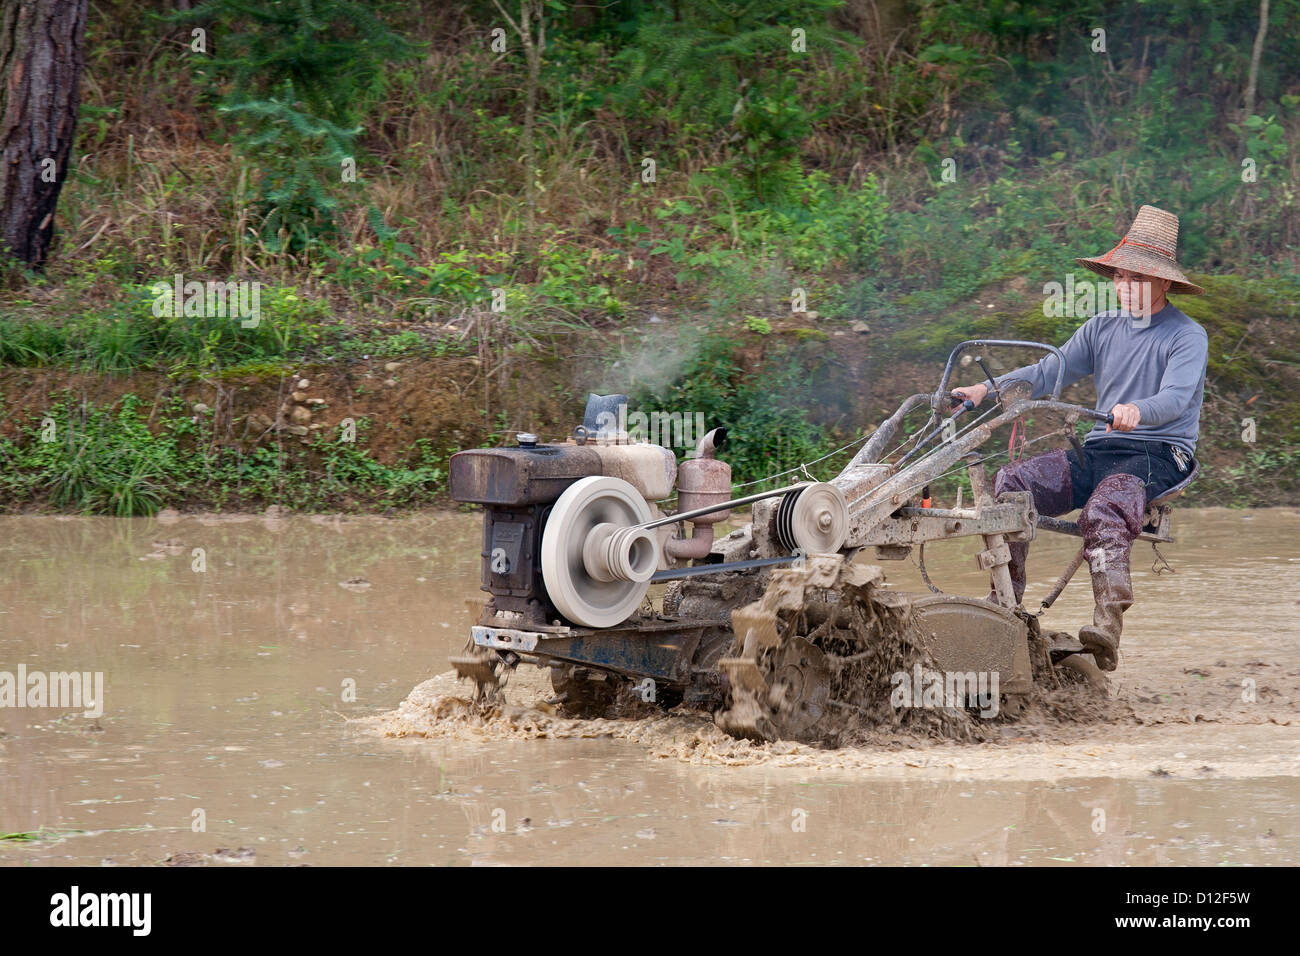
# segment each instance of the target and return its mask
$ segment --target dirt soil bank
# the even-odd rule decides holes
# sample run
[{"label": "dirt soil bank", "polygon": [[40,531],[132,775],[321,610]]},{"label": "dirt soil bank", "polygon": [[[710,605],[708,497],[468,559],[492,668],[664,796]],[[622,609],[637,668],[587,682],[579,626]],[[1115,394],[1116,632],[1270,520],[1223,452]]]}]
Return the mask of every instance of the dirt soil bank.
[{"label": "dirt soil bank", "polygon": [[[440,458],[461,449],[502,442],[521,429],[538,433],[546,440],[568,435],[580,419],[587,392],[633,391],[639,377],[683,360],[678,342],[688,322],[629,329],[569,345],[569,353],[518,360],[488,369],[478,355],[455,354],[341,360],[297,367],[176,378],[154,370],[113,377],[59,368],[0,368],[0,438],[16,440],[60,400],[111,405],[130,392],[140,398],[151,428],[160,428],[168,401],[179,397],[203,427],[204,442],[249,452],[263,445],[302,452],[286,460],[285,468],[319,469],[318,456],[307,448],[317,436],[334,437],[346,419],[362,424],[357,440],[373,460],[389,465],[414,464],[416,442],[425,439]],[[807,393],[792,398],[839,444],[867,433],[909,395],[935,389],[943,366],[943,355],[925,358],[937,343],[959,342],[969,329],[897,328],[788,316],[769,318],[771,332],[759,335],[741,326],[730,330],[738,374],[762,375],[767,362],[794,360],[809,371]],[[1207,384],[1198,452],[1204,472],[1184,498],[1188,504],[1271,505],[1300,503],[1292,435],[1300,434],[1300,412],[1289,366],[1275,363],[1272,384],[1250,384],[1230,390]],[[1009,311],[989,315],[989,334],[1012,334],[1020,327]],[[201,488],[164,504],[188,510],[212,505]],[[1086,405],[1096,401],[1090,383],[1065,390],[1064,399]],[[1007,371],[1019,357],[1002,353],[992,371]],[[367,507],[364,491],[352,502],[336,502],[344,508]],[[1256,423],[1249,442],[1243,439],[1243,416]],[[979,376],[963,368],[956,377],[963,383]],[[274,502],[249,499],[241,507],[256,508]],[[42,510],[41,501],[10,503]]]}]

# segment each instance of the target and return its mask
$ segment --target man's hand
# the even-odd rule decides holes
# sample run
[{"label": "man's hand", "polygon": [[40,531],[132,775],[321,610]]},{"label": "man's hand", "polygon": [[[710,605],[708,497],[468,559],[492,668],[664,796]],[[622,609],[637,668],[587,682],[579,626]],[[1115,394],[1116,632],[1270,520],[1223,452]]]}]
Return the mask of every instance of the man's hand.
[{"label": "man's hand", "polygon": [[1113,424],[1107,424],[1106,433],[1113,430],[1122,431],[1131,431],[1136,428],[1140,421],[1140,411],[1134,404],[1117,404],[1112,408]]},{"label": "man's hand", "polygon": [[977,384],[972,386],[952,389],[952,393],[972,402],[974,406],[978,407],[988,393],[988,386],[981,384]]}]

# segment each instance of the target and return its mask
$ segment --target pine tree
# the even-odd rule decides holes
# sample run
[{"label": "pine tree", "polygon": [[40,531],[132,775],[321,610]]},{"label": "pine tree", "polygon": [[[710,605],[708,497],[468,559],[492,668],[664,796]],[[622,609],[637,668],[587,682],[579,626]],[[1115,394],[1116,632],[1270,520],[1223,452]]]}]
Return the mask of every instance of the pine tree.
[{"label": "pine tree", "polygon": [[172,22],[214,24],[212,55],[195,59],[196,74],[217,99],[219,112],[232,120],[235,146],[258,174],[254,192],[255,231],[270,252],[297,251],[333,233],[337,202],[327,184],[340,182],[343,161],[353,158],[363,104],[381,82],[386,63],[415,55],[419,48],[391,31],[366,4],[355,0],[267,0],[258,4],[241,0],[208,0],[191,10],[171,17]]}]

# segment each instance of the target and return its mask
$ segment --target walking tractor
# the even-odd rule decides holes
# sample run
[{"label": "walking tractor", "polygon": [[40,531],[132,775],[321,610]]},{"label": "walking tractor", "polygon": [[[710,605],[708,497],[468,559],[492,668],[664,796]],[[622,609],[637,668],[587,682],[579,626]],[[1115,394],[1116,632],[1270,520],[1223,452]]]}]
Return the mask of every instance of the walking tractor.
[{"label": "walking tractor", "polygon": [[[591,396],[583,422],[566,441],[547,444],[521,433],[517,447],[465,450],[451,457],[451,497],[483,505],[482,589],[488,593],[465,651],[451,660],[459,675],[487,694],[520,662],[548,668],[558,698],[570,713],[602,713],[627,682],[661,705],[685,704],[709,712],[728,734],[759,740],[819,740],[833,709],[861,707],[861,686],[844,677],[877,641],[904,628],[944,672],[996,674],[1001,713],[1014,718],[1025,707],[1036,675],[1084,682],[1104,693],[1105,679],[1077,639],[1065,632],[1042,632],[1038,623],[1085,558],[1081,548],[1034,615],[1018,607],[1008,567],[1011,543],[1031,541],[1039,529],[1080,537],[1076,523],[1037,514],[1030,492],[991,493],[983,448],[997,428],[1031,413],[1060,413],[1063,425],[1029,441],[1061,436],[1078,447],[1078,420],[1108,421],[1108,414],[1060,401],[1064,357],[1052,345],[1014,340],[971,340],[953,349],[936,392],[911,396],[870,435],[852,460],[830,482],[803,481],[733,499],[730,467],[716,456],[725,445],[725,428],[713,428],[679,466],[672,450],[597,426],[625,396]],[[998,347],[1031,348],[1056,355],[1058,372],[1050,397],[1033,401],[1024,382],[1006,382],[982,414],[948,387],[963,352]],[[983,543],[975,559],[991,576],[988,597],[941,593],[925,571],[926,544],[974,536]],[[1141,539],[1169,543],[1171,501],[1196,477],[1195,466],[1183,482],[1148,503]],[[880,561],[901,560],[914,552],[928,592],[908,593],[884,587]],[[974,500],[932,508],[929,486],[965,469]],[[742,506],[752,506],[750,523],[719,538],[714,528]],[[929,409],[924,426],[899,440],[904,418],[919,409]],[[648,598],[657,582],[667,582],[659,611]],[[1047,653],[1037,667],[1032,659],[1035,643]],[[675,512],[663,507],[676,492]]]}]

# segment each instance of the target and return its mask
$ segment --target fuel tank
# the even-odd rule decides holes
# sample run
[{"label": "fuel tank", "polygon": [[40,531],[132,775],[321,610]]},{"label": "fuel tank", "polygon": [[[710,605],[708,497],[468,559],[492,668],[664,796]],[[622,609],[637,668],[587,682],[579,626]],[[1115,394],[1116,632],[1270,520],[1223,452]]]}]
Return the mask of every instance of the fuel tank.
[{"label": "fuel tank", "polygon": [[515,507],[554,503],[569,485],[584,477],[600,475],[620,478],[628,482],[650,502],[662,500],[672,495],[677,471],[676,459],[672,451],[659,445],[593,442],[580,445],[570,440],[562,443],[521,445],[516,447],[471,449],[455,453],[450,460],[450,489],[452,500],[498,507]]}]

